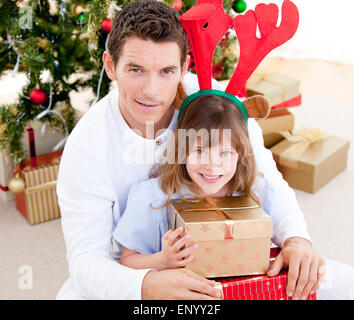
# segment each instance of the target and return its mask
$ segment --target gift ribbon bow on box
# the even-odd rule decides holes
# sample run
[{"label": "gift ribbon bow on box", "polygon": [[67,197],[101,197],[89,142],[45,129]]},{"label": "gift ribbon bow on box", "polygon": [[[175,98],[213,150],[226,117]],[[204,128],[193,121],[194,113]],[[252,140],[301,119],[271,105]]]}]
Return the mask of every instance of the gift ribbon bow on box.
[{"label": "gift ribbon bow on box", "polygon": [[29,187],[26,188],[25,191],[26,194],[31,194],[35,192],[44,191],[48,190],[49,189],[55,188],[57,184],[57,180],[53,180],[53,181],[48,182],[40,184],[40,185]]},{"label": "gift ribbon bow on box", "polygon": [[313,144],[328,138],[331,136],[326,134],[317,128],[305,128],[307,129],[298,130],[291,134],[286,131],[281,131],[280,134],[282,134],[286,140],[287,140],[293,143],[283,151],[279,156],[279,160],[280,164],[284,165],[291,168],[296,169],[298,165],[298,161],[300,158],[308,149]]},{"label": "gift ribbon bow on box", "polygon": [[223,239],[234,239],[233,234],[233,228],[235,221],[230,219],[227,214],[222,211],[225,210],[236,210],[253,209],[261,207],[257,204],[252,205],[240,206],[229,208],[219,208],[216,204],[213,198],[210,198],[206,197],[205,200],[210,206],[209,208],[201,208],[185,209],[181,210],[185,212],[206,211],[211,211],[215,212],[220,216],[223,221],[224,219],[225,231],[225,238]]},{"label": "gift ribbon bow on box", "polygon": [[247,82],[248,87],[249,86],[253,86],[257,84],[261,81],[265,81],[273,84],[281,86],[283,89],[282,96],[283,94],[283,101],[287,100],[286,99],[287,93],[287,85],[279,81],[274,80],[269,78],[273,73],[265,72],[254,72]]}]

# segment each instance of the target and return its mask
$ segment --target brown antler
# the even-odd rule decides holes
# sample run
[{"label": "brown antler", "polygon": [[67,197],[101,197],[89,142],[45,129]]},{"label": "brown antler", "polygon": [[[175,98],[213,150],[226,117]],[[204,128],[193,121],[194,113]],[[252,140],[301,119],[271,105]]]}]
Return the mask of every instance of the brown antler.
[{"label": "brown antler", "polygon": [[[254,10],[248,10],[245,15],[237,15],[233,20],[233,25],[236,32],[240,48],[240,57],[235,71],[225,91],[236,96],[240,90],[260,63],[269,52],[278,47],[290,39],[295,33],[297,29],[299,21],[299,13],[297,8],[290,0],[285,0],[282,5],[282,20],[279,27],[276,26],[279,12],[278,7],[274,4],[258,4]],[[261,37],[257,38],[256,34],[257,26],[257,22]]]}]

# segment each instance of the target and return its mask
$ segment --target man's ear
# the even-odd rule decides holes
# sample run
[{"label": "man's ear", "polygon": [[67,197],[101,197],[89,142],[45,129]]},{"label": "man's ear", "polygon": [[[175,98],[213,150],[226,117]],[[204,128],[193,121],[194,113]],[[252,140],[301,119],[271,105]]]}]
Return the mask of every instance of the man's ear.
[{"label": "man's ear", "polygon": [[180,81],[183,81],[183,79],[185,75],[188,70],[188,69],[190,62],[190,57],[191,56],[187,55],[186,60],[182,66],[181,77]]},{"label": "man's ear", "polygon": [[109,79],[112,80],[117,80],[116,78],[114,61],[113,60],[109,52],[107,51],[105,51],[102,58],[105,68],[106,73]]},{"label": "man's ear", "polygon": [[251,97],[250,97],[243,101],[244,104],[248,114],[248,117],[251,118],[259,119],[266,118],[269,114],[271,107],[270,108],[270,103],[268,99],[261,95],[256,95]]}]

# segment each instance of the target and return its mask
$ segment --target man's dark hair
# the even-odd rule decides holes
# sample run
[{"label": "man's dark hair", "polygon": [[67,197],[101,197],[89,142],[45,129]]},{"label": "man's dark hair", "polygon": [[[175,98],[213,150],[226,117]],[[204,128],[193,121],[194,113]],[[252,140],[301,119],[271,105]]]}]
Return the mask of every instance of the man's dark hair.
[{"label": "man's dark hair", "polygon": [[188,37],[179,20],[179,13],[167,4],[153,0],[142,0],[127,5],[120,11],[115,16],[112,28],[109,34],[108,46],[108,50],[116,66],[120,56],[125,42],[128,37],[135,36],[144,40],[150,40],[161,43],[171,41],[177,43],[180,49],[181,57],[181,67],[186,59],[188,47]]}]

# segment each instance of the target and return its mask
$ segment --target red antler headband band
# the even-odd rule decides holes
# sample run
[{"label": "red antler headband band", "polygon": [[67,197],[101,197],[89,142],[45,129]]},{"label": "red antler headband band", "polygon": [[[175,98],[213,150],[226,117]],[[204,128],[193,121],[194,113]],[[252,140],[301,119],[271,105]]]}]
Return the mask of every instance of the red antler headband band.
[{"label": "red antler headband band", "polygon": [[[225,97],[235,103],[241,110],[247,124],[248,116],[243,103],[236,96],[256,68],[269,52],[283,44],[291,38],[295,33],[297,29],[299,21],[299,13],[297,7],[289,0],[284,0],[282,7],[282,21],[278,28],[277,23],[279,10],[276,4],[258,4],[254,10],[249,10],[243,15],[238,15],[232,19],[229,15],[224,12],[223,4],[223,0],[198,0],[195,6],[183,14],[180,18],[181,23],[188,35],[191,44],[200,90],[200,91],[189,96],[185,99],[180,109],[178,119],[192,101],[203,95],[216,95]],[[240,47],[240,55],[236,69],[225,91],[212,90],[212,60],[215,47],[232,25],[234,27]],[[257,24],[260,32],[260,38],[256,37]]]}]

